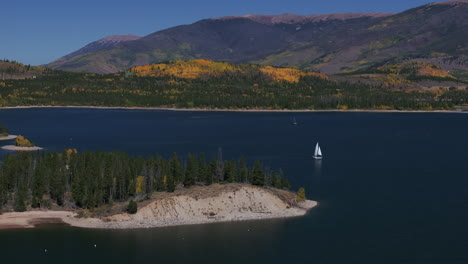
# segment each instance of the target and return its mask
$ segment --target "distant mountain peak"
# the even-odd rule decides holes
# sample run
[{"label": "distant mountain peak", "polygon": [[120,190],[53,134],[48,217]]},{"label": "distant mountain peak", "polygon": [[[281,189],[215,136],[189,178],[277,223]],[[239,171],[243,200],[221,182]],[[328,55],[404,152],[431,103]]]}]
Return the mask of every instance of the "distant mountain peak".
[{"label": "distant mountain peak", "polygon": [[445,1],[432,3],[432,5],[453,5],[464,4],[468,4],[468,0],[458,0],[454,1]]},{"label": "distant mountain peak", "polygon": [[334,14],[312,15],[299,15],[291,13],[286,13],[275,15],[261,15],[249,14],[241,16],[228,16],[217,18],[211,20],[227,20],[239,18],[246,18],[256,22],[269,25],[280,24],[301,24],[313,22],[318,22],[332,20],[345,20],[357,18],[368,17],[384,17],[392,15],[391,13],[379,13],[372,12],[368,13],[342,13]]},{"label": "distant mountain peak", "polygon": [[287,13],[275,15],[257,15],[253,14],[206,19],[187,25],[183,25],[155,32],[141,38],[133,35],[110,36],[94,42],[47,65],[51,68],[81,72],[111,73],[125,70],[131,67],[165,61],[201,59],[238,63],[250,63],[286,67],[293,67],[330,74],[350,72],[404,61],[424,58],[429,63],[440,66],[445,70],[464,72],[468,67],[466,56],[468,56],[468,21],[465,16],[468,12],[468,0],[458,0],[422,5],[397,14],[375,13],[351,13],[316,15],[302,15]]},{"label": "distant mountain peak", "polygon": [[69,54],[62,57],[57,60],[58,62],[65,61],[80,55],[98,51],[103,49],[112,48],[117,46],[121,43],[129,41],[136,40],[140,39],[142,37],[130,34],[125,35],[112,35],[105,37],[93,42],[74,52]]}]

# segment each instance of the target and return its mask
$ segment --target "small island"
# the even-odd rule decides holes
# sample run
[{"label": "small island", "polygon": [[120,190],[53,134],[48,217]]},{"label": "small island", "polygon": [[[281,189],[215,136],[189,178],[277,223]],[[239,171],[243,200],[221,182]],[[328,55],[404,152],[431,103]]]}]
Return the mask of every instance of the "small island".
[{"label": "small island", "polygon": [[0,124],[0,141],[3,140],[9,140],[14,139],[17,137],[14,135],[10,135],[9,133],[9,129],[5,128]]},{"label": "small island", "polygon": [[43,149],[40,147],[35,146],[33,142],[27,139],[23,136],[21,135],[19,135],[14,137],[17,139],[15,141],[15,145],[8,145],[1,148],[8,150],[21,151],[35,151]]},{"label": "small island", "polygon": [[[146,228],[274,218],[297,217],[305,215],[311,208],[317,206],[317,202],[306,200],[305,189],[301,188],[297,193],[290,191],[290,186],[282,171],[272,171],[263,167],[259,161],[255,161],[252,166],[248,166],[244,158],[224,162],[219,154],[207,162],[204,155],[189,155],[186,161],[181,159],[175,154],[168,160],[161,157],[135,158],[123,153],[113,153],[91,152],[79,153],[72,148],[61,153],[14,155],[7,156],[0,168],[0,180],[7,183],[13,178],[21,180],[14,187],[0,189],[0,210],[4,210],[0,217],[0,229],[13,228],[27,228],[46,223],[65,223],[76,227],[120,229]],[[23,170],[13,172],[12,177],[3,177],[12,165],[19,164],[32,173],[21,176]]]}]

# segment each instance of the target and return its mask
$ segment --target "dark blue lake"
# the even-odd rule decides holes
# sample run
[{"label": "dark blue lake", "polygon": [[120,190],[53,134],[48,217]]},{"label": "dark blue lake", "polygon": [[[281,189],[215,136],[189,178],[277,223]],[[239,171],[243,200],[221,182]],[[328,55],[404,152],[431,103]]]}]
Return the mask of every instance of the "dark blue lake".
[{"label": "dark blue lake", "polygon": [[[282,168],[295,189],[305,186],[308,198],[318,201],[320,205],[303,218],[255,221],[137,230],[89,230],[59,226],[51,226],[30,230],[0,230],[0,258],[3,263],[254,263],[432,263],[448,264],[468,262],[468,114],[410,113],[246,113],[148,111],[130,110],[55,109],[18,109],[14,110],[0,110],[0,123],[11,129],[11,133],[25,135],[38,145],[52,151],[58,151],[72,147],[82,151],[86,150],[125,151],[135,155],[161,154],[168,158],[174,151],[181,155],[204,152],[213,156],[220,146],[226,159],[245,155],[249,160],[260,159],[272,169]],[[312,160],[314,146],[318,140],[325,158],[321,161]],[[299,123],[298,127],[292,125],[293,116]]]}]

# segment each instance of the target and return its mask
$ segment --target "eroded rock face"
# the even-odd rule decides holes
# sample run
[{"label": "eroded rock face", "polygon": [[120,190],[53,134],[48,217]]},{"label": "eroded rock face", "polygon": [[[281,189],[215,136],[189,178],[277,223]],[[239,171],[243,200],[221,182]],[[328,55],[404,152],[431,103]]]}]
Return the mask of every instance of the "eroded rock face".
[{"label": "eroded rock face", "polygon": [[301,216],[305,214],[307,210],[316,205],[316,203],[306,204],[299,206],[291,206],[273,193],[265,189],[254,187],[250,187],[244,186],[237,190],[232,190],[224,192],[212,197],[206,197],[200,198],[183,195],[160,199],[153,202],[139,209],[137,213],[133,215],[125,214],[119,214],[106,218],[110,227],[121,228],[127,228],[132,225],[135,227],[144,227],[187,224],[194,224],[224,221],[232,221],[254,219],[285,217]]}]

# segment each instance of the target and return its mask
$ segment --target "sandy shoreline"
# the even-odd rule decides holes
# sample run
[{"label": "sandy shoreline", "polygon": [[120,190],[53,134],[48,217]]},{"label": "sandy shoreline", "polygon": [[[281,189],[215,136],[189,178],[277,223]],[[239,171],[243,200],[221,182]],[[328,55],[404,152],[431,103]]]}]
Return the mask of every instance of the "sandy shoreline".
[{"label": "sandy shoreline", "polygon": [[44,148],[38,147],[20,147],[12,145],[6,145],[8,146],[3,146],[2,149],[16,151],[36,151],[41,150]]},{"label": "sandy shoreline", "polygon": [[15,135],[10,135],[6,136],[0,137],[0,141],[7,140],[17,139],[16,138],[18,137]]},{"label": "sandy shoreline", "polygon": [[38,211],[14,212],[4,213],[0,215],[0,230],[9,229],[33,228],[42,224],[66,224],[75,227],[93,229],[131,229],[152,228],[173,226],[206,224],[213,223],[232,222],[252,220],[299,217],[305,215],[307,211],[319,205],[314,201],[305,201],[302,208],[294,208],[281,214],[253,213],[252,214],[226,218],[211,218],[199,219],[197,218],[193,219],[163,220],[159,221],[153,220],[138,220],[104,221],[98,218],[77,218],[76,212],[72,211]]},{"label": "sandy shoreline", "polygon": [[336,109],[323,110],[299,109],[283,109],[279,110],[257,109],[220,109],[190,108],[176,108],[154,107],[128,107],[84,106],[15,106],[13,107],[0,107],[0,110],[5,109],[5,110],[12,109],[23,109],[46,108],[57,108],[96,109],[119,110],[145,110],[168,111],[197,112],[244,112],[267,113],[283,113],[312,113],[331,112],[354,113],[424,113],[467,113],[466,111],[448,110],[430,110],[432,111],[424,110],[383,110],[361,109],[350,109],[346,110]]},{"label": "sandy shoreline", "polygon": [[26,212],[17,212],[5,213],[0,215],[0,229],[25,228],[34,228],[36,225],[50,223],[64,223],[73,226],[87,228],[99,228],[103,224],[102,220],[94,218],[76,218],[76,213],[69,211],[28,211]]},{"label": "sandy shoreline", "polygon": [[304,216],[309,210],[317,206],[317,202],[308,200],[297,203],[290,200],[295,194],[281,190],[276,190],[238,184],[229,184],[221,185],[217,184],[210,187],[197,187],[182,191],[175,195],[164,194],[150,201],[141,203],[136,214],[125,213],[121,210],[110,215],[100,215],[99,218],[85,217],[77,218],[77,211],[51,211],[41,210],[22,212],[8,212],[0,215],[0,229],[25,228],[32,228],[39,224],[52,223],[50,224],[63,223],[74,227],[104,229],[133,229],[202,224],[278,218],[287,218]]}]

